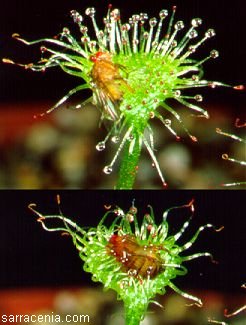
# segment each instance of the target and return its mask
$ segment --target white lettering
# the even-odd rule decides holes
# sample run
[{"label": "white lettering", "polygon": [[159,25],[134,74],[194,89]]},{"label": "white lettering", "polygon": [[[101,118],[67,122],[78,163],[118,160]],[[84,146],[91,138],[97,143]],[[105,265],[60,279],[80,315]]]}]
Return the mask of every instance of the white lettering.
[{"label": "white lettering", "polygon": [[[71,315],[67,315],[66,318],[66,322],[71,322]],[[69,319],[68,320],[68,318],[69,318]]]},{"label": "white lettering", "polygon": [[7,315],[2,315],[2,322],[7,322],[8,320]]},{"label": "white lettering", "polygon": [[15,318],[14,315],[9,315],[9,322],[15,322]]},{"label": "white lettering", "polygon": [[25,322],[29,322],[27,323],[31,322],[28,320],[30,319],[29,315],[21,315],[23,316],[23,321]]},{"label": "white lettering", "polygon": [[[36,322],[36,315],[31,315],[30,318],[30,322],[34,322],[32,323]],[[40,316],[40,315],[39,314],[39,316]],[[41,314],[41,316],[42,316],[42,315]]]},{"label": "white lettering", "polygon": [[[0,322],[6,323],[6,322],[19,324],[22,323],[63,323],[61,316],[52,312],[52,314],[40,315],[42,314],[36,315],[35,314],[29,315],[11,315],[13,314],[7,315],[1,315],[1,320]],[[65,320],[68,323],[72,322],[76,323],[80,323],[85,322],[83,323],[88,323],[90,322],[89,315],[66,315]]]}]

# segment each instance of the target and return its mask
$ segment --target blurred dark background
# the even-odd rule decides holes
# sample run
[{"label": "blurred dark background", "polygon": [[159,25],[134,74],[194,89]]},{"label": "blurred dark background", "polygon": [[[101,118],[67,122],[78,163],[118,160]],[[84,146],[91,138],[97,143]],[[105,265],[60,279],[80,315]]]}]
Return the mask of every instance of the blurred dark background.
[{"label": "blurred dark background", "polygon": [[[104,128],[98,128],[100,113],[93,107],[78,111],[63,109],[86,99],[90,92],[81,92],[56,112],[34,120],[33,115],[45,112],[70,90],[81,81],[57,69],[48,69],[44,74],[25,70],[17,66],[0,63],[0,183],[0,188],[114,188],[116,181],[117,164],[111,176],[102,174],[102,168],[111,161],[118,145],[109,145],[104,152],[97,152],[94,146],[106,136]],[[205,97],[201,106],[209,112],[210,119],[206,120],[192,117],[190,110],[177,107],[186,125],[199,142],[195,144],[183,134],[180,125],[175,126],[177,133],[182,136],[181,142],[177,144],[174,138],[160,123],[153,121],[154,134],[157,134],[156,141],[157,157],[170,188],[220,188],[221,183],[245,181],[245,172],[242,166],[223,161],[220,155],[227,153],[237,159],[245,160],[245,151],[242,145],[215,133],[215,128],[219,127],[227,132],[243,136],[244,130],[235,127],[234,123],[237,117],[243,123],[245,119],[245,106],[246,92],[223,87],[214,89],[202,89],[198,91]],[[122,20],[126,21],[134,13],[147,12],[149,17],[158,16],[160,10],[164,8],[171,9],[172,5],[177,5],[176,20],[183,19],[187,29],[193,17],[202,17],[203,23],[199,30],[199,40],[208,28],[214,28],[217,36],[205,42],[198,52],[198,58],[205,58],[213,48],[220,51],[219,58],[205,63],[205,78],[209,80],[218,80],[232,85],[245,84],[245,66],[246,48],[244,40],[245,22],[245,0],[236,0],[226,4],[221,0],[214,1],[210,0],[204,1],[194,0],[154,1],[135,1],[131,3],[113,0],[113,5],[121,9]],[[0,57],[12,59],[17,62],[26,63],[39,61],[40,55],[39,46],[27,46],[11,38],[12,33],[18,33],[24,38],[31,40],[57,35],[64,26],[68,26],[74,35],[80,36],[78,29],[70,17],[70,9],[76,9],[83,14],[87,7],[94,6],[97,10],[97,21],[100,25],[107,10],[108,1],[49,1],[45,0],[41,3],[13,0],[4,2],[1,7],[0,17]],[[138,178],[135,188],[160,188],[161,183],[148,155],[143,151],[141,158]]]}]

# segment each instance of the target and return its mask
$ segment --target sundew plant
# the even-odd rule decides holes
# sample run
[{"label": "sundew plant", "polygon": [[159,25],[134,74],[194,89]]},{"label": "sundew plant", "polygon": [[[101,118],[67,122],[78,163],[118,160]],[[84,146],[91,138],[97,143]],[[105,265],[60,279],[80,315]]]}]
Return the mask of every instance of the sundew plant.
[{"label": "sundew plant", "polygon": [[[246,150],[245,144],[246,146],[246,141],[244,138],[237,136],[237,135],[222,131],[220,128],[217,128],[216,131],[218,134],[223,135],[237,141],[242,143],[243,146],[244,144],[244,151],[243,151],[245,154],[245,148]],[[237,159],[229,156],[227,153],[223,153],[222,155],[222,159],[244,166],[246,166],[246,161]],[[243,185],[246,185],[246,181],[242,181],[240,182],[236,182],[223,184],[223,186],[227,187]],[[241,128],[246,127],[246,123],[240,124],[239,119],[236,119],[235,125],[237,128]]]},{"label": "sundew plant", "polygon": [[[198,105],[204,99],[197,90],[204,87],[230,86],[224,83],[204,79],[203,65],[207,60],[219,57],[218,50],[212,49],[207,57],[195,60],[194,56],[207,40],[215,36],[215,29],[209,28],[198,40],[198,30],[203,20],[199,18],[193,18],[185,31],[185,26],[182,20],[175,21],[176,5],[170,11],[162,10],[157,14],[158,18],[153,17],[149,19],[147,13],[140,13],[132,15],[128,21],[124,21],[120,14],[120,10],[109,5],[108,11],[101,24],[97,24],[95,8],[86,8],[84,17],[75,10],[71,10],[71,16],[78,27],[81,34],[79,39],[75,38],[68,28],[63,28],[62,32],[53,38],[45,38],[33,41],[27,41],[18,34],[13,34],[14,38],[28,45],[41,44],[42,59],[37,63],[17,64],[27,69],[35,71],[44,71],[48,68],[60,67],[63,71],[78,78],[79,84],[47,111],[48,113],[59,107],[71,96],[83,90],[88,89],[92,90],[92,97],[76,106],[81,108],[90,101],[100,109],[101,115],[101,123],[105,124],[108,134],[96,146],[97,151],[102,151],[106,148],[108,140],[114,142],[116,148],[111,160],[103,169],[104,174],[110,174],[114,171],[116,160],[120,161],[119,172],[116,189],[131,189],[134,185],[138,167],[141,150],[145,147],[164,187],[167,185],[155,153],[155,135],[152,129],[152,119],[158,119],[173,135],[178,141],[180,137],[173,128],[170,116],[178,122],[193,142],[198,139],[190,133],[183,123],[180,113],[173,105],[173,99],[183,108],[188,108],[197,116],[209,119],[209,113]],[[194,96],[185,91],[190,89],[194,89]],[[7,63],[15,63],[9,59],[3,59]],[[234,89],[242,89],[242,86],[235,86]]]},{"label": "sundew plant", "polygon": [[[126,213],[119,207],[106,206],[108,210],[96,227],[80,227],[75,222],[64,216],[61,212],[57,215],[44,215],[37,211],[35,204],[30,204],[29,208],[38,216],[38,220],[46,231],[59,231],[70,235],[81,259],[84,263],[84,271],[91,273],[93,281],[102,283],[105,289],[111,289],[116,291],[118,300],[123,300],[124,308],[125,324],[137,325],[143,320],[149,305],[158,293],[163,295],[168,287],[200,307],[202,306],[202,301],[196,297],[179,289],[174,283],[177,276],[183,276],[187,273],[186,262],[202,257],[210,257],[213,261],[211,253],[201,252],[185,256],[185,253],[195,242],[202,231],[207,228],[213,228],[217,231],[211,223],[200,227],[186,243],[182,243],[182,236],[189,226],[194,210],[193,200],[186,205],[170,208],[163,213],[163,218],[161,224],[156,224],[153,208],[148,206],[149,212],[144,215],[140,223],[137,218],[137,209],[134,203]],[[185,221],[177,233],[171,234],[169,228],[168,215],[175,209],[188,209],[192,215]],[[58,204],[61,201],[58,195]]]}]

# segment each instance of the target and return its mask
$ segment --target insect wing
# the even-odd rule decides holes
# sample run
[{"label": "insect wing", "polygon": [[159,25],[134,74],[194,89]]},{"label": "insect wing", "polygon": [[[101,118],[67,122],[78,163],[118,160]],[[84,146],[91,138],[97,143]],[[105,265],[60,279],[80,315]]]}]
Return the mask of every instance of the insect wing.
[{"label": "insect wing", "polygon": [[117,103],[113,102],[101,88],[95,87],[95,90],[93,96],[93,103],[100,109],[102,113],[102,118],[101,116],[102,121],[104,119],[112,120],[113,121],[118,120],[119,116],[118,111],[118,107]]}]

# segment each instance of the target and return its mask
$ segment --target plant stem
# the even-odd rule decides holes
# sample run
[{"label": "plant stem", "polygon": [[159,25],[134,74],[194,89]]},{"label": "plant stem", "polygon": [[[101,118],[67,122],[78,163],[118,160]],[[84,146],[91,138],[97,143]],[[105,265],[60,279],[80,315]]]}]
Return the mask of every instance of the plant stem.
[{"label": "plant stem", "polygon": [[124,150],[120,168],[118,180],[116,187],[116,189],[132,189],[134,184],[138,169],[139,158],[140,156],[142,144],[141,145],[141,140],[138,134],[136,134],[134,144],[130,141],[126,144]]},{"label": "plant stem", "polygon": [[146,302],[148,306],[148,304],[144,298],[144,302],[140,303],[139,302],[136,306],[132,300],[132,304],[125,304],[125,325],[139,325],[145,314],[146,310]]}]

